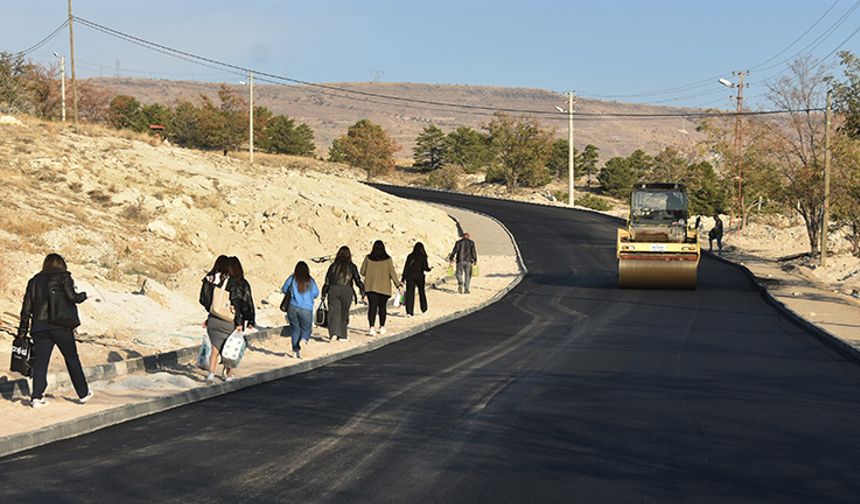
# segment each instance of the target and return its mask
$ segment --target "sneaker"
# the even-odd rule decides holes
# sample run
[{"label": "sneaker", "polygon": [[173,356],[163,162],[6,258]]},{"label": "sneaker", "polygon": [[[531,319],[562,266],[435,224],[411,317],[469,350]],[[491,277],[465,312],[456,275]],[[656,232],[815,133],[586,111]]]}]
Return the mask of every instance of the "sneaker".
[{"label": "sneaker", "polygon": [[371,336],[375,336],[377,334],[375,328],[373,327],[372,326],[369,330],[369,335]]},{"label": "sneaker", "polygon": [[94,394],[92,390],[90,389],[87,394],[87,395],[81,398],[80,397],[78,401],[81,405],[87,402],[92,398]]},{"label": "sneaker", "polygon": [[406,314],[406,318],[413,318],[413,315],[411,314]]},{"label": "sneaker", "polygon": [[215,377],[214,373],[210,372],[209,372],[206,378],[206,382],[211,384],[215,382]]},{"label": "sneaker", "polygon": [[462,285],[458,285],[458,293],[462,294],[463,293],[463,289]]},{"label": "sneaker", "polygon": [[234,380],[235,378],[235,377],[231,375],[231,376],[226,377],[225,382],[230,382]]},{"label": "sneaker", "polygon": [[338,338],[342,341],[348,341],[349,339],[349,337],[348,336],[345,336]]},{"label": "sneaker", "polygon": [[384,326],[379,329],[379,334],[381,335],[385,335],[387,332],[386,328]]},{"label": "sneaker", "polygon": [[296,349],[295,354],[296,359],[302,359],[300,350],[297,350]]},{"label": "sneaker", "polygon": [[44,398],[37,398],[35,399],[31,399],[31,406],[34,408],[40,408],[47,405],[48,404],[46,399]]},{"label": "sneaker", "polygon": [[469,289],[465,289],[465,294],[469,294],[470,292],[470,290]]}]

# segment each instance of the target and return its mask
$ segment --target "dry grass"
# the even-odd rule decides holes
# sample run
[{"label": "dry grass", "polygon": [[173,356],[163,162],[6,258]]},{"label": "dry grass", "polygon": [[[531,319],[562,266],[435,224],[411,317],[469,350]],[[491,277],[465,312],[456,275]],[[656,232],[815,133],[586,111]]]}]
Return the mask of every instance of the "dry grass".
[{"label": "dry grass", "polygon": [[47,221],[35,218],[26,214],[27,210],[20,210],[15,212],[4,212],[0,217],[0,228],[10,233],[23,237],[30,237],[37,236],[50,230],[53,228],[53,224]]},{"label": "dry grass", "polygon": [[92,200],[104,206],[106,206],[110,203],[111,199],[110,195],[106,194],[99,189],[95,189],[88,192],[87,194],[90,198]]},{"label": "dry grass", "polygon": [[127,205],[120,213],[121,217],[133,222],[144,223],[148,221],[150,217],[149,212],[143,207],[143,199],[140,199],[135,203]]}]

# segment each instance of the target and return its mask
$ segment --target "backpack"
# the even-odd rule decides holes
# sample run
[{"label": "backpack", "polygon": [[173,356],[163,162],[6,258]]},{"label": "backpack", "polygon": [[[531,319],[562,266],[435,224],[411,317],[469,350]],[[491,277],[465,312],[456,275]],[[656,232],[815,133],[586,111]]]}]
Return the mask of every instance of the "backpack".
[{"label": "backpack", "polygon": [[230,277],[224,276],[223,282],[221,286],[215,285],[213,290],[212,301],[209,312],[213,316],[222,320],[230,322],[234,321],[235,315],[235,309],[232,305],[230,299],[230,293],[226,288]]}]

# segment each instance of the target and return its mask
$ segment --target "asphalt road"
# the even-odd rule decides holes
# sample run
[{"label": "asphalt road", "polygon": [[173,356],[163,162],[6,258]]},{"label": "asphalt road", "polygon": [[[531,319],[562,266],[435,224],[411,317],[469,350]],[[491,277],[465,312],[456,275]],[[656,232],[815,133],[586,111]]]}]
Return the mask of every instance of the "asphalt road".
[{"label": "asphalt road", "polygon": [[480,210],[501,219],[517,237],[530,273],[515,291],[487,309],[399,343],[301,375],[234,393],[0,460],[0,501],[12,503],[39,501],[329,502],[684,502],[857,503],[860,496],[860,367],[802,330],[768,304],[738,269],[705,257],[697,291],[644,291],[615,289],[614,224],[604,217],[559,209],[398,190],[402,194]]}]

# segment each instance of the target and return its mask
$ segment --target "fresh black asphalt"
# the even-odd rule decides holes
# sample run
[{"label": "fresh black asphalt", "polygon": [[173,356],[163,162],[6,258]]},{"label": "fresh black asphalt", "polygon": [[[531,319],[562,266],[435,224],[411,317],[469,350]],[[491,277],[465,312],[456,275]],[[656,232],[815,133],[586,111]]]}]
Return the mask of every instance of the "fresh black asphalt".
[{"label": "fresh black asphalt", "polygon": [[707,502],[860,503],[860,366],[795,325],[764,299],[744,273],[732,266],[704,257],[697,291],[618,290],[615,286],[614,221],[591,213],[394,188],[395,193],[479,210],[499,218],[516,236],[530,274],[504,299],[480,312],[387,347],[309,372],[0,459],[0,502],[428,502],[703,503]]}]

